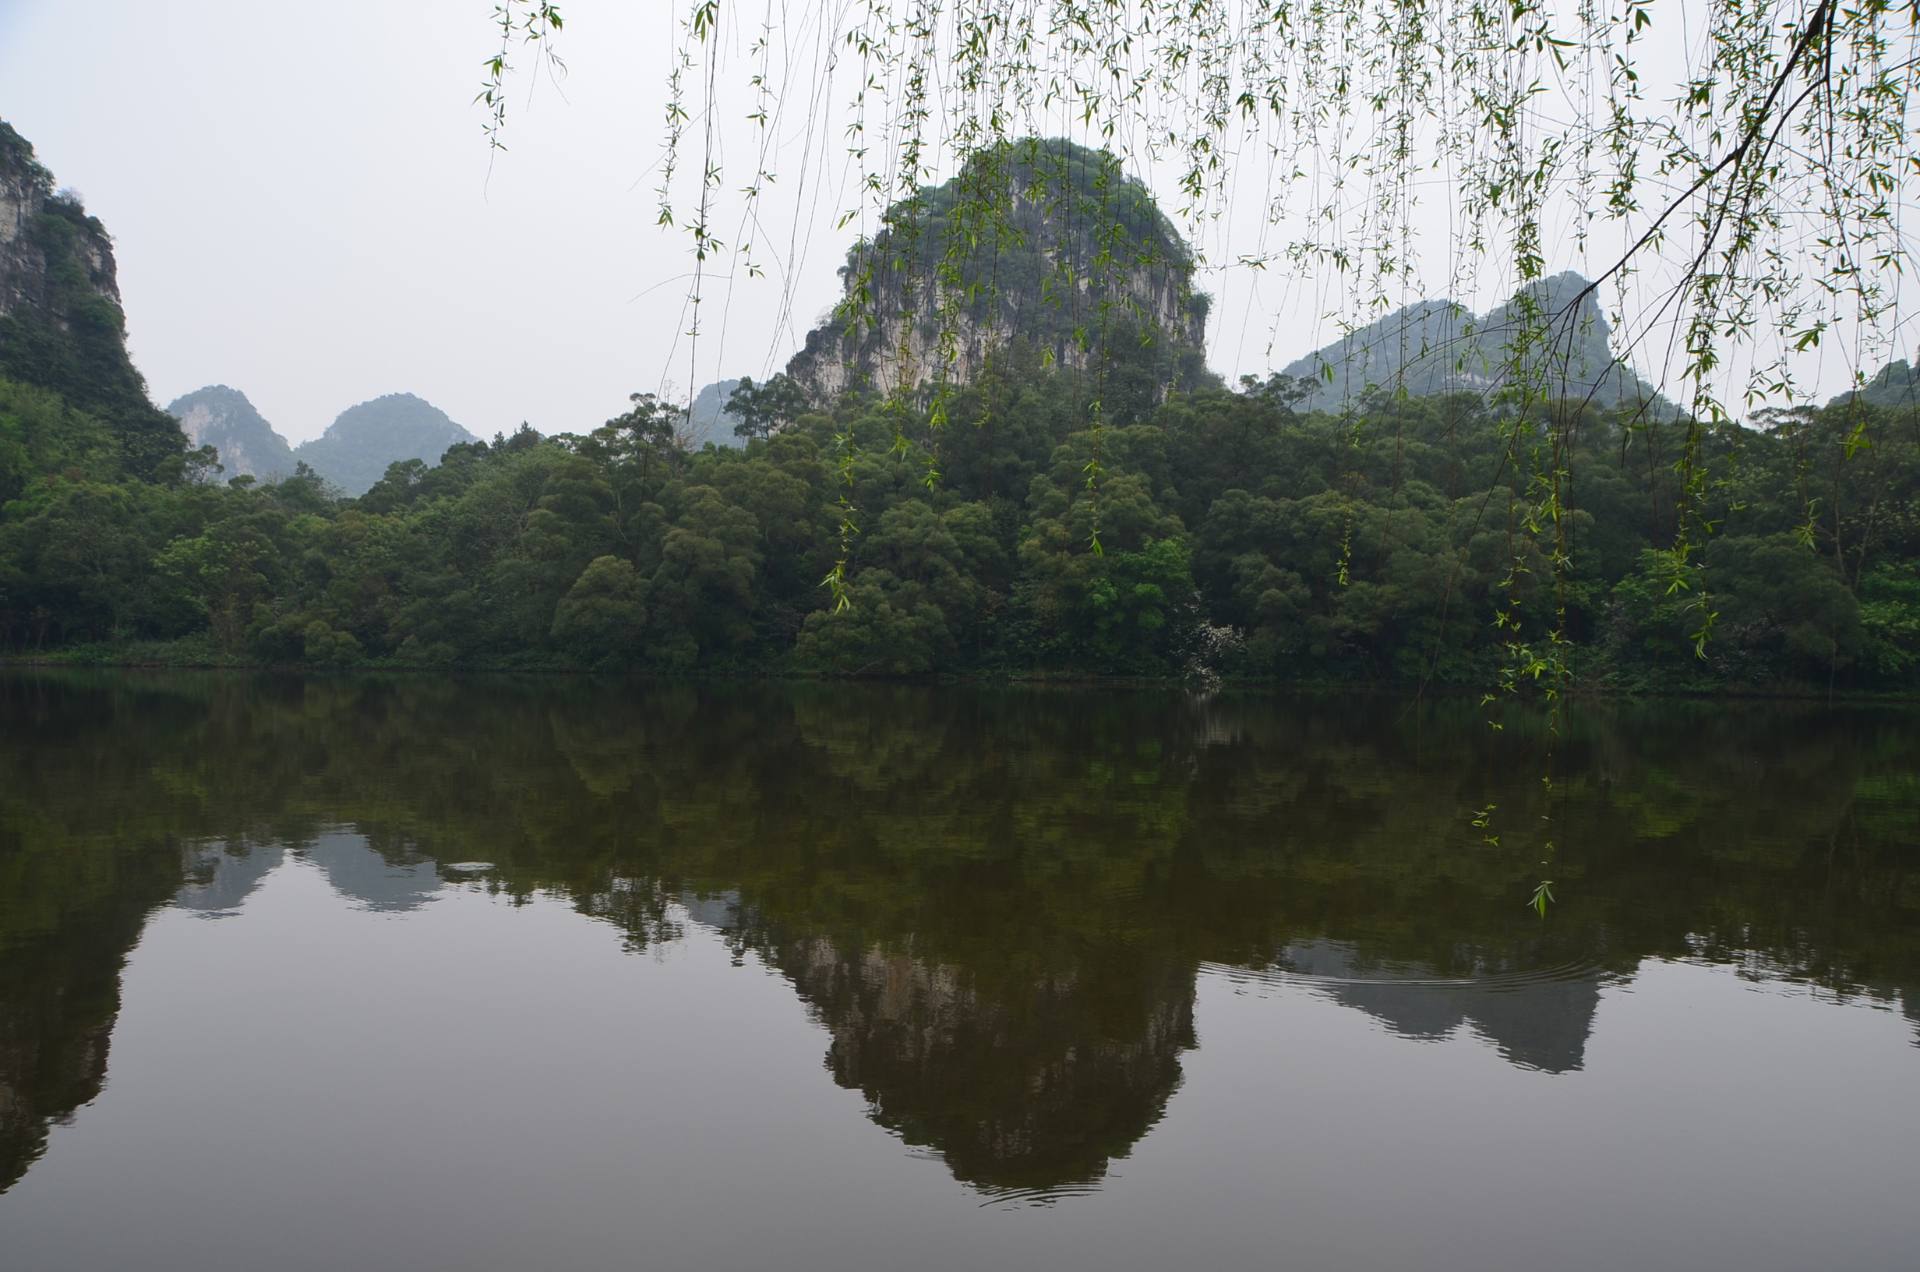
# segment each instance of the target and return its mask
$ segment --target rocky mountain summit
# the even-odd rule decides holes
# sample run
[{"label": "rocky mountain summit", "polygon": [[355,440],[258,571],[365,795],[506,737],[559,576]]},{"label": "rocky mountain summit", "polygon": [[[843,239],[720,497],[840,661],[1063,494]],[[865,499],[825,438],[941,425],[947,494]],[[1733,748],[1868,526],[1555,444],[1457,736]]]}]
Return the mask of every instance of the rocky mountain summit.
[{"label": "rocky mountain summit", "polygon": [[442,410],[411,393],[392,393],[355,405],[342,412],[321,437],[304,443],[293,449],[294,460],[305,463],[351,497],[362,494],[381,478],[392,463],[414,459],[436,466],[449,447],[479,440],[475,435],[449,418]]},{"label": "rocky mountain summit", "polygon": [[292,475],[296,464],[294,453],[287,441],[264,419],[243,392],[224,385],[212,385],[182,396],[166,407],[169,414],[177,419],[191,446],[214,446],[225,477],[250,476],[264,480]]},{"label": "rocky mountain summit", "polygon": [[1296,379],[1305,391],[1301,408],[1337,411],[1357,404],[1371,391],[1405,392],[1414,398],[1466,391],[1491,396],[1525,381],[1537,392],[1553,397],[1588,398],[1605,407],[1645,405],[1667,417],[1674,409],[1612,349],[1609,328],[1587,279],[1569,270],[1533,284],[1505,303],[1477,316],[1451,300],[1430,300],[1414,303],[1362,327],[1283,368],[1281,374]]},{"label": "rocky mountain summit", "polygon": [[1201,351],[1208,298],[1192,289],[1193,255],[1143,184],[1122,172],[1115,156],[1062,140],[1027,139],[977,152],[954,178],[889,207],[879,233],[854,245],[841,269],[843,297],[785,370],[817,404],[854,389],[883,393],[971,383],[1000,351],[1023,344],[1038,365],[1115,368],[1155,378],[1157,396],[1206,376]]},{"label": "rocky mountain summit", "polygon": [[479,440],[432,404],[410,393],[388,394],[343,410],[322,436],[293,447],[264,419],[243,392],[224,385],[211,385],[182,396],[167,407],[194,446],[215,446],[225,477],[250,476],[265,480],[291,475],[302,462],[350,497],[362,494],[384,475],[390,464],[414,458],[435,466],[450,446]]}]

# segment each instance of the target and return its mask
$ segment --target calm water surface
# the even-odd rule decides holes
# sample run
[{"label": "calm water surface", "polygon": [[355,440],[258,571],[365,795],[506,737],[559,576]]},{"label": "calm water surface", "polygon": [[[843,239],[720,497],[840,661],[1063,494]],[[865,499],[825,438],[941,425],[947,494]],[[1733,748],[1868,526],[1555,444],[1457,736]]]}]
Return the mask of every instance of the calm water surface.
[{"label": "calm water surface", "polygon": [[[1472,705],[1139,693],[837,687],[627,688],[591,683],[105,675],[0,678],[0,1266],[11,1269],[1202,1268],[1904,1269],[1920,1265],[1920,724],[1915,712],[1664,704],[1583,708],[1556,746],[1524,715],[1496,734]],[[1557,898],[1543,920],[1525,902],[1542,876]]]}]

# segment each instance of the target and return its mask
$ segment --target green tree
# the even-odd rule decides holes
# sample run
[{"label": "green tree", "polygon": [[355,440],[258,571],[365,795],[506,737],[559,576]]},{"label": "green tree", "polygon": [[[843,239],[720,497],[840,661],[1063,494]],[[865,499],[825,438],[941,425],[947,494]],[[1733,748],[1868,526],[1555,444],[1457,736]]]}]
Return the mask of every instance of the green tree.
[{"label": "green tree", "polygon": [[739,653],[753,637],[754,587],[760,563],[760,528],[750,513],[726,502],[720,492],[710,487],[696,487],[684,493],[682,509],[662,541],[660,562],[652,577],[648,594],[650,654],[667,666],[680,669],[691,668],[704,657]]},{"label": "green tree", "polygon": [[735,418],[734,433],[746,439],[764,439],[798,418],[810,406],[805,391],[788,376],[781,372],[762,384],[757,384],[749,377],[743,377],[730,395],[724,409],[725,413]]},{"label": "green tree", "polygon": [[630,665],[641,653],[640,641],[646,622],[646,584],[628,560],[604,554],[588,564],[556,607],[551,636],[559,646],[591,666]]}]

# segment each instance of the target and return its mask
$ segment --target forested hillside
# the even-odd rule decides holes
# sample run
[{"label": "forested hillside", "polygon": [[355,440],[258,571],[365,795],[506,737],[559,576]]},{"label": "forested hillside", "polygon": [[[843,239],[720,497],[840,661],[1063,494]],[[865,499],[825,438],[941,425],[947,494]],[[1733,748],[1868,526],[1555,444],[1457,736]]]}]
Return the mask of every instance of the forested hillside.
[{"label": "forested hillside", "polygon": [[[1065,366],[1044,340],[998,344],[941,398],[844,392],[822,405],[756,413],[746,447],[685,447],[683,412],[643,394],[605,424],[546,439],[531,431],[453,445],[437,469],[416,458],[394,464],[355,499],[310,472],[261,483],[220,484],[177,434],[156,440],[155,411],[111,356],[92,374],[87,348],[124,358],[115,311],[99,310],[92,345],[29,314],[67,360],[27,358],[15,325],[0,349],[0,644],[17,654],[280,664],[575,668],[683,673],[1236,675],[1294,680],[1475,686],[1538,676],[1544,649],[1567,658],[1588,686],[1920,689],[1920,418],[1864,399],[1710,429],[1691,469],[1680,423],[1587,402],[1514,403],[1497,395],[1373,396],[1360,414],[1306,411],[1286,376],[1229,390],[1182,376],[1182,359],[1133,358],[1119,377],[1100,361]],[[844,605],[824,585],[845,546]],[[42,213],[69,227],[88,223],[76,205]],[[1691,563],[1677,567],[1671,549],[1693,534]]]},{"label": "forested hillside", "polygon": [[242,391],[223,385],[210,385],[175,399],[166,409],[178,422],[190,445],[212,447],[223,477],[249,476],[265,479],[282,478],[293,475],[297,464],[291,446],[261,415]]},{"label": "forested hillside", "polygon": [[[399,463],[361,499],[338,500],[313,476],[242,488],[130,478],[113,462],[112,426],[44,391],[11,384],[0,390],[7,436],[34,438],[39,472],[13,487],[0,529],[0,622],[13,649],[184,637],[209,658],[340,664],[375,658],[420,664],[902,674],[940,671],[1177,674],[1199,660],[1222,672],[1288,678],[1481,684],[1495,676],[1505,636],[1491,621],[1516,558],[1522,621],[1536,639],[1551,621],[1549,548],[1516,522],[1500,422],[1469,395],[1380,405],[1358,432],[1329,415],[1298,414],[1260,390],[1182,395],[1132,423],[1104,430],[1102,482],[1086,486],[1085,377],[1022,367],[959,393],[944,430],[913,422],[904,455],[891,448],[895,414],[856,398],[737,449],[680,450],[672,441],[676,412],[648,398],[592,433],[544,439],[532,433],[454,447],[440,468]],[[1672,591],[1653,553],[1671,540],[1678,492],[1671,427],[1586,418],[1576,453],[1566,628],[1589,672],[1635,683],[1914,687],[1920,648],[1920,450],[1912,417],[1851,405],[1712,434],[1714,533],[1704,552],[1717,625],[1700,658],[1694,648],[1698,594]],[[853,437],[851,503],[859,512],[847,608],[834,611],[820,582],[834,560],[843,436]],[[930,456],[943,474],[932,490],[921,482]]]},{"label": "forested hillside", "polygon": [[361,495],[385,474],[395,462],[416,461],[432,466],[450,446],[478,440],[431,403],[409,393],[391,393],[348,408],[340,414],[322,435],[293,449],[294,460],[309,466],[321,477],[348,495]]}]

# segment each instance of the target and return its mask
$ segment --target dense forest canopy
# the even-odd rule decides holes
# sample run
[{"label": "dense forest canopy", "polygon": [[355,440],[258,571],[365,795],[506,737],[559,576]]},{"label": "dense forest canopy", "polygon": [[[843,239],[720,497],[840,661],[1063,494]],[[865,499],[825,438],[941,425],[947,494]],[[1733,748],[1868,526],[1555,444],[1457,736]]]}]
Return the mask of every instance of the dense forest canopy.
[{"label": "dense forest canopy", "polygon": [[[1012,338],[934,393],[795,394],[791,381],[735,387],[746,446],[690,448],[684,412],[643,393],[601,426],[545,438],[528,429],[396,464],[355,499],[304,467],[280,481],[229,481],[147,402],[118,337],[118,310],[97,281],[86,295],[12,307],[0,387],[0,642],[15,652],[176,661],[884,675],[1028,673],[1233,676],[1402,684],[1557,683],[1577,665],[1596,685],[1911,690],[1920,684],[1920,431],[1911,404],[1881,404],[1893,381],[1828,405],[1733,420],[1670,419],[1619,401],[1463,393],[1419,397],[1387,385],[1333,411],[1303,409],[1310,385],[1279,375],[1229,388],[1190,369],[1173,338],[1069,366],[1043,340]],[[1009,256],[1035,268],[980,302],[1049,316],[1048,273],[1078,241],[1065,235]],[[46,205],[40,220],[83,224],[16,139],[14,163]],[[1145,206],[1128,223],[1159,244],[1148,272],[1181,264],[1179,236]],[[85,279],[83,242],[41,235],[48,276]],[[83,359],[72,313],[94,307],[114,337]],[[1071,158],[1083,189],[1095,189],[1109,156],[1041,148]],[[1697,523],[1714,531],[1682,571],[1675,552]],[[20,350],[67,348],[66,360],[30,361]]]},{"label": "dense forest canopy", "polygon": [[[1529,298],[1550,273],[1574,267],[1591,279],[1569,305],[1602,296],[1624,351],[1650,360],[1655,388],[1683,408],[1680,512],[1664,560],[1668,588],[1697,596],[1696,643],[1704,645],[1716,621],[1703,545],[1713,533],[1705,432],[1765,402],[1811,404],[1808,374],[1837,358],[1858,381],[1892,358],[1910,253],[1900,218],[1920,179],[1915,89],[1920,83],[1920,6],[1819,0],[1637,0],[1615,7],[1547,0],[1338,0],[1306,6],[1195,0],[872,0],[793,25],[778,6],[686,0],[666,91],[656,219],[688,236],[693,363],[709,271],[754,274],[790,267],[763,234],[781,174],[838,160],[853,177],[840,217],[866,227],[922,220],[915,193],[932,173],[963,172],[1022,136],[1062,134],[1113,151],[1122,166],[1157,167],[1189,235],[1211,239],[1215,268],[1282,272],[1330,302],[1325,317],[1353,326],[1395,305],[1493,286],[1521,299],[1510,313],[1522,331],[1491,378],[1539,406],[1569,392],[1551,377],[1553,344],[1573,327]],[[501,145],[515,72],[561,70],[562,20],[554,0],[502,0],[479,94],[490,140]],[[1542,448],[1511,437],[1514,485],[1530,492],[1520,519],[1546,525],[1557,592],[1564,587],[1574,438],[1558,430]],[[1509,641],[1508,672],[1567,680],[1567,628],[1556,620],[1548,643]],[[1006,219],[1019,202],[1019,183],[1002,180],[962,200],[976,224]],[[745,195],[737,222],[723,192],[731,182]],[[1091,485],[1100,476],[1097,391]],[[844,601],[844,549],[830,580]],[[1120,215],[1107,211],[1100,233],[1120,233]],[[903,245],[894,266],[911,270],[916,253]],[[1255,204],[1251,226],[1234,209]]]},{"label": "dense forest canopy", "polygon": [[[0,528],[0,623],[14,650],[130,640],[181,641],[194,658],[335,665],[382,659],[415,664],[902,674],[944,671],[1178,674],[1190,668],[1294,678],[1485,685],[1505,655],[1488,617],[1510,592],[1549,588],[1553,572],[1538,541],[1510,519],[1503,431],[1474,396],[1375,401],[1363,423],[1288,408],[1284,384],[1180,394],[1106,430],[1101,553],[1090,550],[1084,374],[1012,365],[955,395],[946,429],[913,416],[896,451],[897,415],[872,398],[850,398],[737,449],[682,450],[673,411],[648,397],[595,431],[544,439],[530,432],[452,447],[438,467],[400,463],[360,499],[343,500],[311,474],[261,484],[145,481],[126,473],[110,424],[41,388],[0,385],[6,512]],[[1721,623],[1699,659],[1689,593],[1669,592],[1656,554],[1672,537],[1681,480],[1670,466],[1682,426],[1628,421],[1578,405],[1580,479],[1568,513],[1576,552],[1563,597],[1572,640],[1591,674],[1630,684],[1788,684],[1901,690],[1920,685],[1920,439],[1912,413],[1851,402],[1709,433],[1716,532],[1706,552]],[[864,442],[849,473],[860,514],[845,610],[820,586],[837,546],[837,435]],[[1543,636],[1546,606],[1531,604],[1525,637]],[[930,458],[944,475],[933,489],[920,480]],[[1874,421],[1872,443],[1854,448],[1862,422]]]}]

